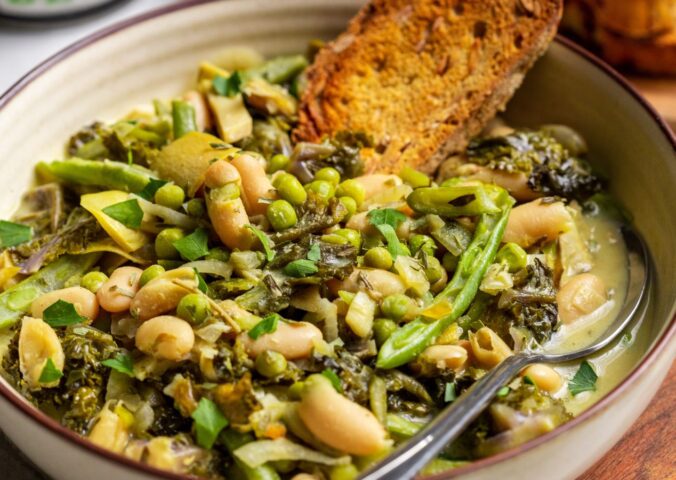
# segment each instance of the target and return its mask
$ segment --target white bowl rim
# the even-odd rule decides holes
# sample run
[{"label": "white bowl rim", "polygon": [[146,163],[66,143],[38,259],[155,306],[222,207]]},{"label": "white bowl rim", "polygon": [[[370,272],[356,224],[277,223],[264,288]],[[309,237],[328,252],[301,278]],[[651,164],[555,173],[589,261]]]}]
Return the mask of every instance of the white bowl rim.
[{"label": "white bowl rim", "polygon": [[[652,365],[669,344],[670,340],[676,336],[676,311],[669,324],[647,352],[639,364],[622,381],[595,404],[563,425],[547,433],[507,451],[482,459],[474,461],[464,466],[425,478],[429,480],[447,480],[503,461],[530,450],[571,429],[604,411],[646,370]],[[185,0],[180,2],[158,8],[116,23],[87,36],[64,48],[38,65],[21,78],[0,96],[0,111],[28,85],[50,69],[73,54],[117,32],[163,15],[201,5],[215,2],[219,0]],[[169,480],[191,480],[196,477],[171,472],[159,469],[110,451],[92,443],[85,438],[68,429],[36,408],[3,381],[0,381],[0,394],[25,416],[56,434],[62,436],[72,444],[110,462],[124,465],[132,469]],[[630,94],[654,121],[676,153],[676,137],[665,121],[646,99],[620,74],[611,66],[587,50],[561,35],[556,35],[555,42],[573,52],[599,70]]]}]

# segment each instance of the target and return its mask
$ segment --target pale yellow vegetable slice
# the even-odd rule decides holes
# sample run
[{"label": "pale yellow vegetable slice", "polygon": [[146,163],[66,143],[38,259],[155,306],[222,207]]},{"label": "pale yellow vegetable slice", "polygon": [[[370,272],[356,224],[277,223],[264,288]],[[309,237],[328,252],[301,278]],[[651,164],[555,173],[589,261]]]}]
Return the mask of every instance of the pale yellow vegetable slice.
[{"label": "pale yellow vegetable slice", "polygon": [[112,190],[95,193],[82,195],[80,203],[82,207],[91,213],[110,237],[126,252],[132,252],[140,248],[150,242],[150,237],[141,231],[129,228],[104,213],[103,209],[112,205],[123,202],[129,199],[128,193],[117,190]]},{"label": "pale yellow vegetable slice", "polygon": [[251,116],[245,106],[242,94],[238,94],[232,97],[208,94],[208,103],[215,119],[219,135],[223,141],[230,143],[236,142],[252,134],[253,121]]}]

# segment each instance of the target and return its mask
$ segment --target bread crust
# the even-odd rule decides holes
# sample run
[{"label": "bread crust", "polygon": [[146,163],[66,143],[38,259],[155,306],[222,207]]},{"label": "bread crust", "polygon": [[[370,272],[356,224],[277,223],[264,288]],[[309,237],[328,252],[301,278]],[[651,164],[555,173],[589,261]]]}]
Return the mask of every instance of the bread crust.
[{"label": "bread crust", "polygon": [[308,72],[308,84],[301,101],[299,121],[293,137],[298,141],[317,141],[342,131],[363,131],[373,136],[375,147],[364,152],[366,173],[377,171],[397,173],[405,163],[426,172],[433,172],[444,158],[465,148],[469,139],[480,132],[485,123],[501,110],[521,83],[525,73],[545,50],[555,34],[562,11],[561,0],[403,0],[371,0],[350,22],[346,31],[320,50]]}]

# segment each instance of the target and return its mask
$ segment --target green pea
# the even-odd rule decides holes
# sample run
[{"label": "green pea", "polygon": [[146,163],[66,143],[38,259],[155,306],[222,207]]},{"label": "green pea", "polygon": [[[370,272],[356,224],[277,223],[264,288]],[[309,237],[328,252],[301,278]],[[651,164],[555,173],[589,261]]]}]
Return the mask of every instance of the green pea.
[{"label": "green pea", "polygon": [[296,212],[292,204],[285,200],[276,200],[269,205],[268,204],[267,217],[272,227],[278,231],[289,228],[295,225],[298,220]]},{"label": "green pea", "polygon": [[359,207],[365,200],[366,195],[365,190],[361,183],[353,179],[348,179],[339,184],[336,190],[336,196],[342,197],[343,196],[347,196],[353,198]]},{"label": "green pea", "polygon": [[368,250],[364,256],[364,263],[366,266],[385,270],[389,270],[393,266],[393,261],[392,257],[390,253],[386,248],[382,247],[376,247]]},{"label": "green pea", "polygon": [[166,271],[164,267],[160,265],[156,264],[148,267],[144,270],[140,278],[140,286],[143,286]]},{"label": "green pea", "polygon": [[404,318],[404,317],[408,312],[413,301],[407,296],[403,294],[393,294],[384,298],[381,304],[381,311],[383,315],[390,319],[398,321]]},{"label": "green pea", "polygon": [[357,467],[351,463],[349,464],[336,466],[331,469],[329,473],[329,480],[353,480],[357,478],[359,474]]},{"label": "green pea", "polygon": [[94,293],[96,293],[101,287],[108,279],[108,277],[105,273],[98,271],[92,271],[83,276],[81,280],[81,286]]},{"label": "green pea", "polygon": [[353,216],[356,212],[358,207],[356,201],[351,197],[347,196],[343,196],[339,198],[339,202],[345,207],[348,213],[345,218],[345,220]]},{"label": "green pea", "polygon": [[196,218],[200,218],[204,216],[206,212],[206,209],[204,200],[200,198],[195,198],[188,201],[185,208],[187,213],[191,216]]},{"label": "green pea", "polygon": [[356,230],[347,228],[343,228],[337,230],[333,232],[334,234],[344,238],[353,246],[354,246],[358,251],[360,247],[362,242],[362,237],[360,232]]},{"label": "green pea", "polygon": [[449,272],[454,272],[457,267],[459,261],[459,257],[454,255],[450,252],[446,252],[442,258],[442,264],[445,269]]},{"label": "green pea", "polygon": [[496,258],[496,262],[501,263],[505,263],[508,265],[509,271],[513,273],[527,267],[527,254],[524,249],[515,243],[510,242],[504,245],[497,254]]},{"label": "green pea", "polygon": [[327,201],[334,196],[335,190],[335,186],[331,183],[327,181],[323,180],[315,180],[304,186],[306,191],[315,193],[320,199]]},{"label": "green pea", "polygon": [[325,167],[316,172],[314,179],[317,180],[321,180],[326,181],[334,185],[338,185],[340,181],[340,173],[335,169],[331,167]]},{"label": "green pea", "polygon": [[425,174],[414,169],[409,166],[405,166],[399,173],[399,177],[406,183],[414,188],[426,187],[430,185],[431,181],[430,177]]},{"label": "green pea", "polygon": [[276,179],[275,186],[280,197],[295,205],[301,205],[307,200],[307,193],[300,182],[295,176],[288,174],[283,174]]},{"label": "green pea", "polygon": [[375,319],[373,326],[373,332],[376,343],[379,348],[384,343],[394,331],[398,328],[396,323],[393,320],[386,318]]},{"label": "green pea", "polygon": [[224,248],[218,247],[212,247],[204,258],[210,260],[218,260],[224,262],[228,262],[230,258],[230,252]]},{"label": "green pea", "polygon": [[192,324],[197,325],[205,321],[209,314],[209,303],[207,299],[204,295],[197,293],[193,293],[184,296],[180,301],[176,309],[176,315]]},{"label": "green pea", "polygon": [[409,239],[409,246],[412,254],[416,255],[415,254],[422,250],[429,256],[433,256],[435,251],[437,247],[434,239],[429,236],[420,234],[413,234]]},{"label": "green pea", "polygon": [[285,155],[280,153],[275,155],[268,161],[267,170],[268,173],[272,173],[276,172],[280,170],[286,170],[290,162],[289,157]]},{"label": "green pea", "polygon": [[155,202],[166,207],[174,209],[180,208],[184,201],[185,197],[185,193],[182,188],[174,184],[170,183],[164,185],[157,190],[155,194]]},{"label": "green pea", "polygon": [[277,352],[270,350],[265,350],[256,357],[255,363],[255,367],[258,373],[268,378],[271,378],[279,375],[285,371],[287,367],[287,362],[284,356]]},{"label": "green pea", "polygon": [[440,261],[436,257],[428,256],[427,260],[427,266],[425,269],[425,273],[430,283],[434,284],[442,278],[444,274],[444,269]]},{"label": "green pea", "polygon": [[167,259],[179,259],[179,253],[173,245],[173,243],[185,236],[185,232],[181,229],[177,228],[168,228],[161,231],[157,236],[155,240],[155,251],[158,258]]}]

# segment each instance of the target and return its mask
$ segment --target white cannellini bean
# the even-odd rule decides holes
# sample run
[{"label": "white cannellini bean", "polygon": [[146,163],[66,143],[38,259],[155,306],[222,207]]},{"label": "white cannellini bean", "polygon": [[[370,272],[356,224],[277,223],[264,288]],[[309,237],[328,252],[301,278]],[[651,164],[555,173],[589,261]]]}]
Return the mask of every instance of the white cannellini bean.
[{"label": "white cannellini bean", "polygon": [[64,371],[65,356],[59,339],[55,331],[45,322],[41,319],[27,316],[23,318],[18,342],[19,368],[23,377],[30,389],[47,388],[59,385],[59,379],[49,383],[40,383],[39,379],[49,358],[58,370]]},{"label": "white cannellini bean", "polygon": [[261,353],[265,351],[270,350],[280,353],[288,360],[292,360],[310,357],[316,341],[323,338],[320,330],[313,325],[307,322],[299,322],[289,323],[280,321],[275,331],[271,333],[265,334],[255,339],[250,338],[247,332],[243,332],[239,336],[248,354],[251,358],[255,358]]},{"label": "white cannellini bean", "polygon": [[543,239],[550,241],[556,239],[558,235],[570,229],[573,221],[570,214],[562,202],[544,202],[541,198],[514,208],[511,212],[502,242],[513,242],[523,247],[528,247]]},{"label": "white cannellini bean", "polygon": [[129,310],[133,298],[139,290],[139,286],[140,278],[143,272],[140,268],[128,266],[118,268],[112,273],[110,277],[101,287],[96,294],[100,306],[105,310],[112,313],[119,313]]},{"label": "white cannellini bean", "polygon": [[187,322],[177,317],[168,315],[164,315],[150,319],[145,322],[138,328],[135,339],[136,347],[141,351],[158,359],[174,361],[179,361],[185,359],[192,349],[195,341],[195,337],[191,325]]}]

